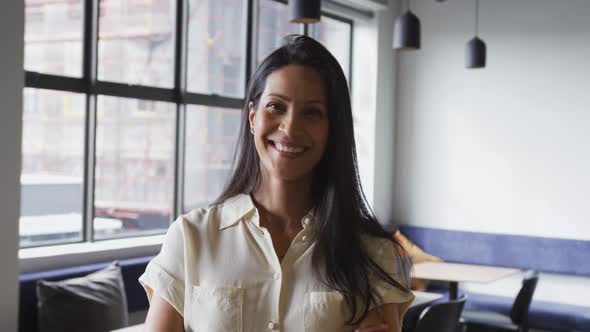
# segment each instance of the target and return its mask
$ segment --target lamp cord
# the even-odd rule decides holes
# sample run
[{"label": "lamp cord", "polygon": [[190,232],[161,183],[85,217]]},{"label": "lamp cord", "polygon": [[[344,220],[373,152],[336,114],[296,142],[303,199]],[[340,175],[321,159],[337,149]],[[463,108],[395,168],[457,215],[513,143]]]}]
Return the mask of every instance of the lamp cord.
[{"label": "lamp cord", "polygon": [[475,34],[477,38],[478,36],[479,16],[479,0],[475,0],[476,4],[475,9]]}]

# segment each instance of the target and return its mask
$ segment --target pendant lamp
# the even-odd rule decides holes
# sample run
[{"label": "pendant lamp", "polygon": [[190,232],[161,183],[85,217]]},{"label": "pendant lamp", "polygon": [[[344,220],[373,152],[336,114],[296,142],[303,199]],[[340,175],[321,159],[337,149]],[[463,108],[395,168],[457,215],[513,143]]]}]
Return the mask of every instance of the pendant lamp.
[{"label": "pendant lamp", "polygon": [[303,23],[305,24],[316,23],[320,21],[321,13],[321,0],[288,0],[289,6],[290,22],[297,23]]},{"label": "pendant lamp", "polygon": [[402,15],[396,18],[394,26],[394,33],[393,48],[399,50],[415,50],[420,49],[421,33],[420,22],[417,16],[411,12],[408,1],[407,11]]},{"label": "pendant lamp", "polygon": [[484,68],[486,65],[486,45],[484,41],[478,37],[479,6],[479,0],[475,0],[476,4],[475,9],[475,37],[473,38],[466,44],[465,55],[466,56],[465,61],[466,68],[474,69],[479,68]]}]

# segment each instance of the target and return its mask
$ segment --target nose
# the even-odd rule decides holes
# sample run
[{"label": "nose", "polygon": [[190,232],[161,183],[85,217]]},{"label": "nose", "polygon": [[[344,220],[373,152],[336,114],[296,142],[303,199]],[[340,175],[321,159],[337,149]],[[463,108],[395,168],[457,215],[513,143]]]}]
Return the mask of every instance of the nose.
[{"label": "nose", "polygon": [[285,135],[290,138],[293,138],[300,134],[303,130],[303,126],[302,122],[297,115],[299,113],[292,107],[283,118],[279,127],[279,130]]}]

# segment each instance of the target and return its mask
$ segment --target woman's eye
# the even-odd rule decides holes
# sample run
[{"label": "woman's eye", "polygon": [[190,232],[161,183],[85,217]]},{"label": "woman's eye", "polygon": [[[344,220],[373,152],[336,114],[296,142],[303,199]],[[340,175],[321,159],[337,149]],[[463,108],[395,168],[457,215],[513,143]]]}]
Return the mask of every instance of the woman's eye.
[{"label": "woman's eye", "polygon": [[282,106],[279,104],[273,103],[269,103],[266,108],[272,112],[280,111],[282,110]]},{"label": "woman's eye", "polygon": [[308,117],[315,118],[321,118],[323,115],[322,111],[318,109],[309,109],[305,111],[305,115]]}]

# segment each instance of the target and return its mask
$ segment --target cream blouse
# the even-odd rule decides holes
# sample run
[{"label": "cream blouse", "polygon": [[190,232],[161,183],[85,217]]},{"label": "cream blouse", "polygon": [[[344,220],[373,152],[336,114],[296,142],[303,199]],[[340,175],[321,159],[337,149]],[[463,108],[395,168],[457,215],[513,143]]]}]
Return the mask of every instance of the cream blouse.
[{"label": "cream blouse", "polygon": [[[315,331],[327,332],[336,331],[352,331],[355,327],[344,325],[349,315],[343,296],[339,293],[328,288],[313,276],[311,260],[314,243],[310,239],[310,232],[314,224],[314,216],[309,212],[302,220],[303,230],[295,236],[281,263],[275,253],[270,235],[266,228],[260,227],[258,212],[249,195],[239,195],[226,201],[222,205],[206,209],[198,209],[179,217],[169,228],[160,253],[148,265],[145,272],[139,279],[150,300],[154,291],[168,302],[183,316],[185,331],[224,332],[257,332],[271,330],[288,332]],[[366,236],[363,240],[372,258],[398,282],[407,284],[396,271],[396,259],[391,241]],[[371,278],[383,304],[388,303],[400,303],[400,320],[413,299],[412,293],[402,291],[384,282]]]}]

